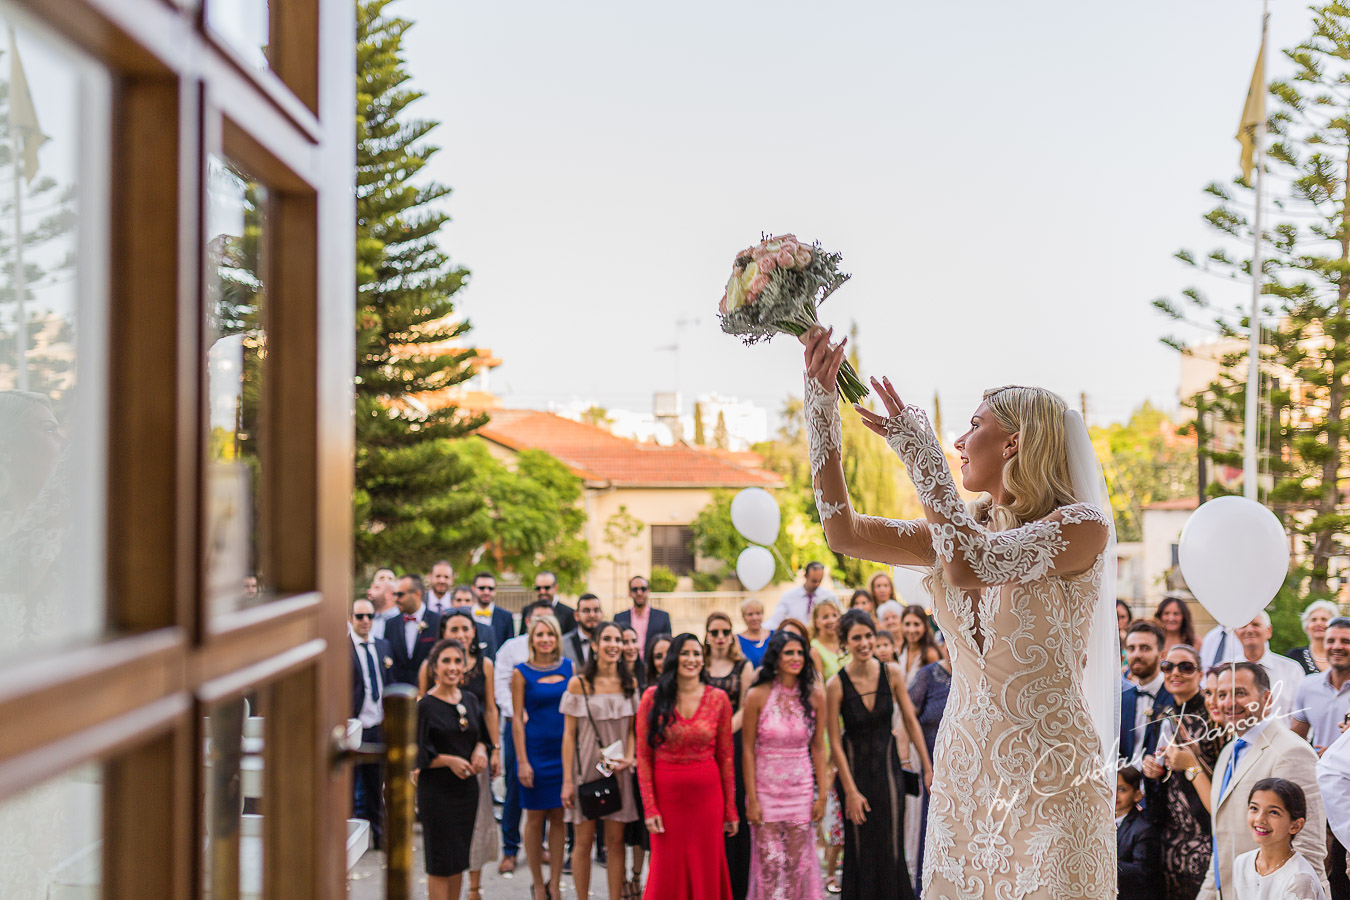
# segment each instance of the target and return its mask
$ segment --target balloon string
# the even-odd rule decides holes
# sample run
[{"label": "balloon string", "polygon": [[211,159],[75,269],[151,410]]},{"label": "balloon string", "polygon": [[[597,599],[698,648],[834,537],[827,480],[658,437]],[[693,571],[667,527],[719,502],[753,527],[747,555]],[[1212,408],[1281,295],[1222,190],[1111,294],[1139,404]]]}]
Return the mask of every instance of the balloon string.
[{"label": "balloon string", "polygon": [[787,575],[790,580],[793,576],[793,570],[776,546],[769,546],[768,548],[783,568],[783,572]]}]

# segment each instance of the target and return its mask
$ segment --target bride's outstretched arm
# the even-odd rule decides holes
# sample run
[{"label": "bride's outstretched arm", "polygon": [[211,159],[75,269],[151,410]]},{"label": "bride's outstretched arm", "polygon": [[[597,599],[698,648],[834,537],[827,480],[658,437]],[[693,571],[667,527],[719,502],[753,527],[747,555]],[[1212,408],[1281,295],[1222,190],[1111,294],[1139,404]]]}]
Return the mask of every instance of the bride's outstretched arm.
[{"label": "bride's outstretched arm", "polygon": [[843,340],[837,347],[829,344],[829,332],[817,327],[806,335],[807,372],[805,382],[804,412],[816,504],[828,544],[835,551],[856,557],[894,565],[931,565],[934,561],[927,523],[922,519],[901,521],[857,514],[852,508],[842,467],[842,431],[835,388],[835,378],[843,356]]},{"label": "bride's outstretched arm", "polygon": [[1028,582],[1052,574],[1072,575],[1088,570],[1106,545],[1109,525],[1103,512],[1085,503],[1061,508],[1045,518],[1001,533],[987,530],[974,521],[956,488],[938,439],[924,411],[902,403],[888,382],[872,381],[891,415],[887,418],[859,409],[867,426],[884,435],[891,447],[904,461],[924,507],[931,533],[933,548],[942,563],[947,582],[953,586],[969,590],[1015,582]]}]

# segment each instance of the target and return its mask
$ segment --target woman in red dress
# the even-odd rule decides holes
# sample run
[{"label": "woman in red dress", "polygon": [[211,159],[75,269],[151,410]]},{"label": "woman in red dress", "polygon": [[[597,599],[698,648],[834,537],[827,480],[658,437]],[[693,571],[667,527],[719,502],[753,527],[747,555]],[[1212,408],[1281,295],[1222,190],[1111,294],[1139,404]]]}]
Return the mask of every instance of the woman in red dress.
[{"label": "woman in red dress", "polygon": [[685,632],[672,639],[660,680],[644,693],[637,715],[637,747],[639,780],[647,826],[651,836],[651,864],[643,900],[731,900],[732,896],[722,834],[734,835],[738,828],[734,789],[731,705],[725,693],[707,684],[702,645],[694,635]]}]

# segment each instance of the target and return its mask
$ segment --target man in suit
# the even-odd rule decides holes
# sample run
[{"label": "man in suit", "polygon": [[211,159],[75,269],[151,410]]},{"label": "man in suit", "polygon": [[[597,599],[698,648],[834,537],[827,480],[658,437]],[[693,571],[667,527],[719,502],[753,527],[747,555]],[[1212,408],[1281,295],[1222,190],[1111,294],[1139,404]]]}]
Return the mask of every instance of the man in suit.
[{"label": "man in suit", "polygon": [[[352,689],[350,717],[361,721],[363,743],[383,742],[382,728],[383,710],[380,702],[386,685],[386,674],[392,665],[391,651],[386,641],[373,638],[371,633],[376,615],[374,604],[364,599],[357,599],[352,606],[350,622],[351,676]],[[353,774],[353,816],[370,822],[375,848],[383,847],[382,766],[378,762],[356,765]]]},{"label": "man in suit", "polygon": [[1119,758],[1138,768],[1143,757],[1154,753],[1160,736],[1161,722],[1155,718],[1155,710],[1159,713],[1173,703],[1173,698],[1164,686],[1164,676],[1159,669],[1165,637],[1161,628],[1148,620],[1135,620],[1127,631],[1125,649],[1130,675],[1122,690]]},{"label": "man in suit", "polygon": [[[548,571],[542,571],[536,575],[534,583],[535,602],[544,601],[548,603],[552,614],[558,619],[561,633],[566,633],[576,628],[574,610],[568,605],[557,600],[557,594],[558,588],[556,575]],[[520,634],[526,633],[526,625],[522,620]]]},{"label": "man in suit", "polygon": [[471,611],[476,624],[487,626],[492,634],[494,647],[500,647],[513,636],[513,617],[509,612],[495,605],[496,585],[495,575],[485,571],[475,575],[473,582],[474,602]]},{"label": "man in suit", "polygon": [[572,660],[576,671],[579,673],[593,652],[592,644],[595,630],[603,619],[601,602],[597,595],[586,593],[579,596],[576,614],[577,628],[564,635],[562,639],[564,656]]},{"label": "man in suit", "polygon": [[420,576],[408,575],[400,579],[394,595],[401,616],[386,621],[385,639],[388,643],[393,664],[389,674],[388,682],[417,686],[418,669],[438,639],[440,617],[428,610],[424,602],[425,588]]},{"label": "man in suit", "polygon": [[638,642],[645,661],[646,649],[658,635],[673,633],[669,614],[662,610],[654,608],[650,602],[650,589],[648,580],[643,576],[638,575],[630,578],[628,585],[629,596],[632,603],[632,608],[619,612],[613,619],[622,628],[632,628],[638,633]]},{"label": "man in suit", "polygon": [[1211,791],[1214,856],[1198,898],[1202,900],[1228,900],[1233,897],[1233,864],[1236,857],[1257,847],[1250,834],[1247,819],[1248,798],[1253,785],[1262,779],[1274,777],[1290,780],[1302,787],[1307,800],[1306,826],[1294,837],[1293,846],[1316,870],[1328,895],[1324,864],[1326,853],[1326,818],[1316,775],[1317,755],[1310,746],[1270,713],[1271,683],[1267,671],[1257,663],[1243,661],[1227,665],[1219,675],[1214,702],[1227,717],[1235,739],[1225,746],[1216,761]]},{"label": "man in suit", "polygon": [[431,568],[428,578],[428,589],[424,599],[429,610],[442,617],[453,607],[452,591],[454,571],[452,565],[446,560],[438,560]]}]

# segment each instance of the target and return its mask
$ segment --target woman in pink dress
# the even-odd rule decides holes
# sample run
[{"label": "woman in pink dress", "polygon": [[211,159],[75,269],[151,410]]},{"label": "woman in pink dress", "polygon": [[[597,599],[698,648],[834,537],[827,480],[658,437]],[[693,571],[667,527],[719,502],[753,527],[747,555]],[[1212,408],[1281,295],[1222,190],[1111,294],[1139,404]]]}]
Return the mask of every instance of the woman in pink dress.
[{"label": "woman in pink dress", "polygon": [[828,767],[824,738],[825,695],[819,684],[805,638],[780,629],[770,641],[755,683],[747,693],[743,715],[743,750],[747,819],[751,829],[750,900],[818,900],[823,893],[816,851],[813,824],[824,816]]}]

